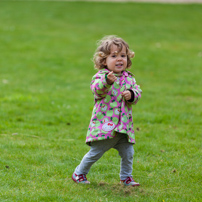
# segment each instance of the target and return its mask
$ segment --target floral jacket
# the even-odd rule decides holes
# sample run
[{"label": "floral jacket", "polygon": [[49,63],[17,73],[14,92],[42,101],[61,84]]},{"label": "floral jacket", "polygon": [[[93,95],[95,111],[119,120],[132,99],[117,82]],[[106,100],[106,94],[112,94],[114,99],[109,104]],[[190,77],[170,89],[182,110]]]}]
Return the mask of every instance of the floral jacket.
[{"label": "floral jacket", "polygon": [[[135,136],[133,127],[132,112],[132,105],[137,103],[141,97],[142,90],[140,88],[137,84],[133,74],[128,71],[124,71],[121,76],[115,75],[118,79],[111,85],[107,84],[106,77],[109,72],[108,68],[100,71],[92,77],[92,81],[90,86],[94,96],[95,102],[90,123],[88,130],[86,139],[86,143],[89,145],[90,142],[102,140],[112,138],[116,136],[116,132],[127,134],[129,143],[135,143]],[[129,90],[133,92],[133,100],[127,101],[122,97],[121,93],[126,90]]]}]

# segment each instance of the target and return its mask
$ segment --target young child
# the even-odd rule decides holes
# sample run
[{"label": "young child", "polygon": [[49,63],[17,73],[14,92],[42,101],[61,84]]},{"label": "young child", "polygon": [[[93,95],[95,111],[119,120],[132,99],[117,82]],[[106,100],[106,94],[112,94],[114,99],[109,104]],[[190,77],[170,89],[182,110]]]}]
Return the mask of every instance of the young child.
[{"label": "young child", "polygon": [[90,151],[85,155],[80,163],[76,168],[71,178],[77,183],[90,184],[86,177],[91,167],[97,160],[101,158],[103,154],[111,148],[116,149],[121,157],[121,161],[120,180],[124,185],[139,186],[139,183],[135,182],[132,177],[133,157],[134,152],[133,145],[135,143],[135,139],[132,116],[132,105],[137,103],[141,97],[142,90],[140,88],[137,84],[133,74],[126,70],[128,68],[132,65],[131,58],[134,57],[134,53],[129,48],[128,44],[122,39],[115,36],[107,36],[101,40],[94,56],[95,67],[99,70],[97,74],[94,75],[90,86],[94,96],[95,103],[86,138],[86,142],[90,147]]}]

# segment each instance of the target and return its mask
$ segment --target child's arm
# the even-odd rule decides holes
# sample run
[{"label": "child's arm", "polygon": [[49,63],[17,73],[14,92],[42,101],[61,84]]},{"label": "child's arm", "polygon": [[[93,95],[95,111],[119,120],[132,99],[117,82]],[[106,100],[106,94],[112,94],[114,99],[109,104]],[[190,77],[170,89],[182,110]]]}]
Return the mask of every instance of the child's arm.
[{"label": "child's arm", "polygon": [[126,100],[131,104],[135,104],[140,100],[142,91],[140,88],[140,86],[136,84],[136,81],[134,77],[133,79],[133,84],[131,88],[123,92],[122,95],[125,99]]},{"label": "child's arm", "polygon": [[95,98],[96,99],[101,99],[105,98],[111,86],[112,85],[108,84],[107,79],[107,74],[101,74],[97,73],[97,74],[93,76],[92,81],[90,85],[90,87],[92,91]]}]

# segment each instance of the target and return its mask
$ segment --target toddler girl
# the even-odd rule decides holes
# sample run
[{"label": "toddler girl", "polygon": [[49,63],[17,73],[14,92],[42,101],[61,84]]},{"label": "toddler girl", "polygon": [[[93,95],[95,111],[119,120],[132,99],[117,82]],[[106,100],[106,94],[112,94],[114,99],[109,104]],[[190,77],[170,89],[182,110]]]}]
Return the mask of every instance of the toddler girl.
[{"label": "toddler girl", "polygon": [[132,177],[133,157],[134,152],[133,145],[135,143],[135,139],[132,116],[132,105],[137,103],[141,96],[142,91],[137,84],[133,74],[126,70],[132,65],[131,58],[134,57],[134,53],[129,48],[128,44],[122,39],[115,36],[107,36],[101,40],[94,56],[95,67],[100,71],[94,75],[90,86],[94,96],[95,103],[86,138],[86,142],[90,147],[90,151],[85,155],[80,163],[76,168],[71,178],[77,183],[90,184],[86,177],[91,167],[97,160],[101,158],[103,154],[111,148],[118,150],[121,160],[120,180],[124,185],[139,186],[139,183],[135,182]]}]

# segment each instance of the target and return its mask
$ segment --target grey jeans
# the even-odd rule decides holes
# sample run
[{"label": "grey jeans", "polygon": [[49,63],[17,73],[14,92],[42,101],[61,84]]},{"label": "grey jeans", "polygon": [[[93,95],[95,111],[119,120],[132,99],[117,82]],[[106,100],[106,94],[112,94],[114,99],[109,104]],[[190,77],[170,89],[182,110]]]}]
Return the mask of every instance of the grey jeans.
[{"label": "grey jeans", "polygon": [[90,147],[91,147],[89,152],[85,155],[79,165],[76,167],[75,172],[77,175],[84,174],[88,174],[89,171],[91,167],[96,161],[100,159],[105,152],[112,148],[116,149],[121,157],[121,162],[120,179],[124,181],[127,177],[131,177],[132,176],[133,158],[134,153],[133,144],[128,142],[127,135],[121,133],[117,133],[115,138],[104,140],[92,142]]}]

